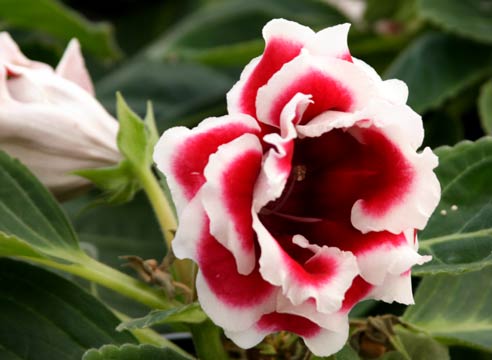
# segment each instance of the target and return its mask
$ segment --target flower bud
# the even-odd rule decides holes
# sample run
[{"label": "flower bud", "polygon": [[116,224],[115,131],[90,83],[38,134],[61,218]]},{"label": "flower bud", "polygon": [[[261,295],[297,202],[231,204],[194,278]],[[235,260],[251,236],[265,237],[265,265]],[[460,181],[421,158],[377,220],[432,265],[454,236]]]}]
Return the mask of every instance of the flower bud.
[{"label": "flower bud", "polygon": [[21,161],[58,197],[64,198],[88,185],[89,181],[69,173],[76,170],[114,165],[121,159],[116,143],[118,123],[101,105],[95,98],[93,86],[80,51],[80,46],[76,38],[70,42],[56,69],[52,69],[49,65],[30,60],[23,55],[8,33],[2,32],[0,36],[0,148]]}]

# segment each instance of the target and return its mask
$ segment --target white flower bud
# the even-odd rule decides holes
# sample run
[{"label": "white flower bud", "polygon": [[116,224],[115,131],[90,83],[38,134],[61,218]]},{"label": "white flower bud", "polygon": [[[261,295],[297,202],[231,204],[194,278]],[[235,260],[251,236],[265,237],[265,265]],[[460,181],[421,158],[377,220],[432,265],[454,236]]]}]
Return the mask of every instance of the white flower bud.
[{"label": "white flower bud", "polygon": [[8,33],[0,33],[0,148],[27,165],[41,181],[58,197],[65,197],[89,184],[87,180],[71,174],[75,170],[108,166],[115,164],[121,159],[116,143],[118,123],[101,105],[94,97],[93,85],[84,63],[78,41],[74,39],[70,42],[55,71],[47,64],[29,60],[20,51]]}]

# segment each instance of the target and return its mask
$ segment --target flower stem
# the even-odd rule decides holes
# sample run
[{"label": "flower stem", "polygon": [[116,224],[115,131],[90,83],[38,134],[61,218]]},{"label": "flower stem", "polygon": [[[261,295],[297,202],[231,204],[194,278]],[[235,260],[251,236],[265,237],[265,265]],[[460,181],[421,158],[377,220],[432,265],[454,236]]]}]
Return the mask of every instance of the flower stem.
[{"label": "flower stem", "polygon": [[200,360],[225,360],[229,359],[221,340],[221,332],[219,328],[213,324],[210,320],[207,320],[199,324],[195,324],[191,326],[191,332],[197,355]]},{"label": "flower stem", "polygon": [[174,236],[174,233],[177,228],[177,223],[173,211],[158,182],[158,181],[152,172],[150,168],[140,168],[137,174],[143,188],[146,193],[153,208],[162,231],[169,250],[171,247],[171,242]]},{"label": "flower stem", "polygon": [[65,264],[42,258],[25,258],[27,260],[75,275],[101,285],[147,306],[151,308],[168,309],[178,306],[177,302],[167,299],[162,291],[151,287],[145,283],[129,276],[117,270],[87,256],[82,256],[77,263]]},{"label": "flower stem", "polygon": [[[171,206],[162,189],[158,181],[150,169],[146,167],[138,169],[137,174],[143,188],[153,208],[165,239],[168,251],[171,249],[171,243],[177,228],[177,221]],[[190,288],[193,288],[193,284],[192,267],[190,261],[176,259],[174,262],[173,266],[176,272],[176,279]]]}]

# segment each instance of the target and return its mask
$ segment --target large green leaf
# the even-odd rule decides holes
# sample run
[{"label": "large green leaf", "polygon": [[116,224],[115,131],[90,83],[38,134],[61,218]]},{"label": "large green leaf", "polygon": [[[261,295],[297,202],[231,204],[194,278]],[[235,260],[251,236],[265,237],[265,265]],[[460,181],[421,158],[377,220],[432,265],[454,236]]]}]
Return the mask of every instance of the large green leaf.
[{"label": "large green leaf", "polygon": [[95,349],[90,350],[83,356],[82,360],[187,360],[190,359],[168,348],[164,349],[149,345],[141,345],[137,346],[135,345],[126,344],[122,346],[107,345],[97,350]]},{"label": "large green leaf", "polygon": [[491,73],[492,49],[462,39],[443,34],[429,32],[418,38],[396,58],[385,74],[384,78],[395,78],[405,81],[409,88],[409,96],[408,103],[419,113],[439,107],[444,101],[457,95],[465,89]]},{"label": "large green leaf", "polygon": [[48,271],[28,264],[7,259],[0,259],[0,327],[0,359],[37,360],[49,359],[78,360],[87,349],[110,343],[114,344],[135,343],[135,339],[129,332],[117,332],[115,328],[119,321],[109,310],[93,297],[78,287],[63,278]]},{"label": "large green leaf", "polygon": [[26,167],[3,152],[0,152],[0,243],[1,255],[14,255],[18,249],[20,256],[26,256],[26,251],[32,255],[36,253],[40,256],[47,256],[63,261],[74,261],[84,255],[78,244],[76,236],[70,224],[52,196],[30,172]]},{"label": "large green leaf", "polygon": [[[263,48],[262,44],[252,46],[251,40],[261,39],[261,29],[271,18],[285,18],[297,21],[308,26],[319,28],[341,23],[347,21],[339,12],[328,5],[314,0],[306,0],[301,2],[296,0],[236,0],[213,3],[208,5],[191,14],[166,33],[146,50],[146,56],[152,59],[175,58],[186,54],[186,52],[201,50],[214,52],[220,49],[223,56],[228,57],[226,47],[231,46],[234,51],[237,65],[243,66],[253,57],[259,54]],[[238,48],[243,48],[242,52]],[[242,56],[237,56],[238,52]]]},{"label": "large green leaf", "polygon": [[482,86],[478,102],[481,124],[483,129],[487,134],[492,135],[492,80],[490,80]]},{"label": "large green leaf", "polygon": [[438,25],[445,29],[470,38],[475,40],[492,43],[492,23],[490,20],[492,16],[492,6],[489,0],[419,0],[418,5],[421,16]]},{"label": "large green leaf", "polygon": [[492,187],[489,182],[492,177],[492,137],[485,137],[475,142],[465,141],[453,147],[443,147],[436,150],[440,163],[436,171],[442,187],[442,197],[437,209],[431,217],[427,226],[419,235],[420,243],[420,252],[434,256],[432,261],[422,266],[414,268],[413,273],[420,275],[441,272],[459,272],[477,269],[481,268],[492,263]]},{"label": "large green leaf", "polygon": [[78,38],[84,49],[100,57],[115,57],[119,55],[119,51],[113,38],[111,28],[108,24],[102,23],[91,23],[83,17],[56,0],[2,0],[0,8],[0,16],[2,23],[11,26],[36,31],[41,31],[51,35],[65,42],[74,37]]},{"label": "large green leaf", "polygon": [[115,104],[114,97],[116,91],[121,91],[131,108],[140,114],[145,114],[147,103],[150,99],[153,104],[158,127],[162,130],[175,125],[192,125],[196,122],[201,120],[208,114],[221,114],[225,112],[225,94],[232,86],[235,80],[220,72],[196,64],[176,63],[163,63],[137,59],[123,66],[105,77],[96,84],[98,97],[108,109],[115,112]]},{"label": "large green leaf", "polygon": [[425,330],[435,337],[451,344],[464,345],[492,352],[492,267],[488,267],[481,270],[458,275],[441,274],[424,278],[419,286],[415,296],[415,305],[408,308],[404,315],[403,320]]},{"label": "large green leaf", "polygon": [[[423,360],[449,360],[450,358],[448,348],[431,337],[425,334],[412,332],[398,326],[395,330],[396,335],[404,350],[401,350],[409,354],[410,359]],[[409,360],[400,351],[391,351],[380,357],[380,360]]]}]

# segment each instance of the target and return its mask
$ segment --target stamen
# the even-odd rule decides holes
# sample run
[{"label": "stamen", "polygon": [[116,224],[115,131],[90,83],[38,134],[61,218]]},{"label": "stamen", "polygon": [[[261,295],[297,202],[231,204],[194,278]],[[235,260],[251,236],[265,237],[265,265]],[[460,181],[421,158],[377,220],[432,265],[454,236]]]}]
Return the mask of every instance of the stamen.
[{"label": "stamen", "polygon": [[304,180],[306,177],[306,175],[307,169],[305,165],[295,165],[293,169],[293,173],[295,180],[299,182]]}]

